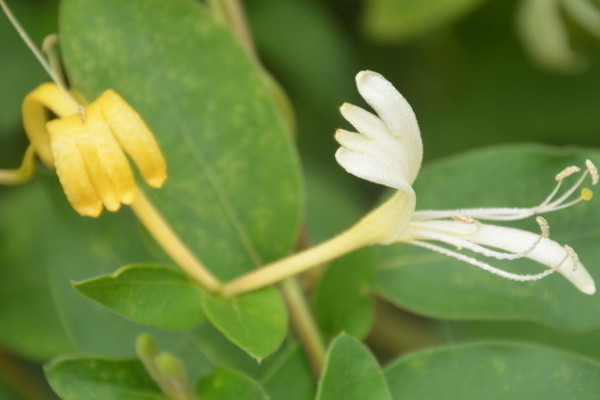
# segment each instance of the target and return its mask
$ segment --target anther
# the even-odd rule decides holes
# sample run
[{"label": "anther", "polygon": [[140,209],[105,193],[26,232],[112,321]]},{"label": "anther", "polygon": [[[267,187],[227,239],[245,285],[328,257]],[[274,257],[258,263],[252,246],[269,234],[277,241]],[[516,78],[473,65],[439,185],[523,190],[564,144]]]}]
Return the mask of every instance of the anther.
[{"label": "anther", "polygon": [[563,246],[567,253],[567,257],[571,259],[573,264],[573,271],[576,271],[580,264],[578,256],[574,250],[571,246],[565,244],[564,246]]},{"label": "anther", "polygon": [[546,219],[540,216],[536,216],[536,222],[537,222],[540,228],[541,232],[541,236],[544,238],[548,238],[550,234],[550,228],[548,223]]},{"label": "anther", "polygon": [[596,185],[598,183],[599,179],[599,175],[598,170],[594,163],[590,160],[588,158],[585,162],[588,171],[589,171],[592,181],[592,185]]},{"label": "anther", "polygon": [[580,171],[581,170],[579,167],[575,166],[569,166],[564,169],[555,176],[555,181],[560,181]]},{"label": "anther", "polygon": [[473,224],[477,222],[476,220],[471,217],[462,215],[454,215],[451,217],[454,221],[468,224]]}]

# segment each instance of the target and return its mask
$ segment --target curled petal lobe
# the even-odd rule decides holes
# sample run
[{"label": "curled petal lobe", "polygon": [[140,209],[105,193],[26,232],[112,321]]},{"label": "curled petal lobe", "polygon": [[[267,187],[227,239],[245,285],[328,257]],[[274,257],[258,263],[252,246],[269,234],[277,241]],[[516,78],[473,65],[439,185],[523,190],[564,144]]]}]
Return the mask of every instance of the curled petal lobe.
[{"label": "curled petal lobe", "polygon": [[121,146],[132,159],[139,169],[143,177],[150,186],[158,188],[162,186],[167,177],[166,167],[166,163],[159,146],[154,136],[140,116],[130,107],[128,103],[112,90],[105,90],[98,99],[97,102],[115,137]]},{"label": "curled petal lobe", "polygon": [[102,213],[102,203],[88,174],[87,167],[76,141],[72,138],[88,134],[78,115],[71,116],[51,121],[47,124],[48,130],[52,136],[51,145],[55,159],[54,164],[61,184],[69,202],[80,215],[96,217]]},{"label": "curled petal lobe", "polygon": [[75,113],[76,109],[74,108],[72,99],[56,85],[52,83],[43,83],[25,97],[22,106],[23,123],[27,137],[34,147],[37,154],[43,163],[48,167],[53,167],[53,157],[51,152],[48,133],[46,129],[46,123],[49,119],[48,110],[56,115],[62,117]]},{"label": "curled petal lobe", "polygon": [[347,171],[361,178],[401,190],[406,190],[416,179],[422,160],[422,144],[418,124],[412,108],[400,93],[382,75],[369,71],[361,71],[356,78],[357,86],[361,95],[376,112],[377,116],[359,107],[345,103],[341,108],[342,115],[357,129],[358,133],[339,129],[335,136],[341,147],[336,153],[336,160]]}]

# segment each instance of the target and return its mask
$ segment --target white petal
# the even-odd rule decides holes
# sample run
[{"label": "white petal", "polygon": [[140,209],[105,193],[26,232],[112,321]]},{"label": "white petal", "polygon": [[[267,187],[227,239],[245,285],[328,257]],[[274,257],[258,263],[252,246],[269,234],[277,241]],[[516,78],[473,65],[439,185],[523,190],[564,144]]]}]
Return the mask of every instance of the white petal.
[{"label": "white petal", "polygon": [[340,108],[340,110],[345,119],[352,124],[357,131],[362,133],[366,137],[373,139],[384,139],[392,135],[385,123],[377,116],[359,107],[345,102]]},{"label": "white petal", "polygon": [[[561,274],[578,288],[582,292],[588,294],[593,294],[596,290],[594,280],[582,264],[574,265],[574,260],[568,256],[568,254],[564,247],[551,239],[543,238],[527,255],[528,258],[546,266],[549,268],[555,268],[559,266],[557,270]],[[526,251],[539,239],[539,234],[535,234],[530,232],[518,229],[485,224],[480,224],[477,232],[467,237],[468,240],[479,244],[496,248],[513,253],[518,253]],[[451,223],[463,225],[459,222],[449,222]]]},{"label": "white petal", "polygon": [[344,117],[356,128],[359,133],[351,132],[341,129],[336,132],[336,139],[342,147],[336,152],[336,159],[345,170],[361,178],[401,190],[406,190],[415,180],[420,168],[422,157],[422,145],[418,125],[411,107],[395,88],[379,74],[365,70],[356,76],[358,90],[379,115],[379,117],[359,107],[346,103],[340,109]]},{"label": "white petal", "polygon": [[406,100],[396,89],[392,84],[381,75],[375,72],[369,71],[362,71],[357,74],[356,79],[357,87],[361,95],[365,100],[377,113],[387,126],[394,136],[401,140],[405,149],[406,157],[410,158],[411,171],[407,174],[408,182],[413,183],[421,165],[423,152],[421,136],[417,120],[412,108]]}]

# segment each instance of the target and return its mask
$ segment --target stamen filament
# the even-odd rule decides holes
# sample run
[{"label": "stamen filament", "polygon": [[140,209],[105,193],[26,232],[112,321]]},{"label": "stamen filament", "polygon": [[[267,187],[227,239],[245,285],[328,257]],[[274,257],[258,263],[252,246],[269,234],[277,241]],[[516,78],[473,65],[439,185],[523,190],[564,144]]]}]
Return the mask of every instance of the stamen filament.
[{"label": "stamen filament", "polygon": [[408,243],[428,249],[433,251],[456,259],[480,268],[486,271],[504,278],[517,281],[533,281],[541,279],[557,271],[562,262],[554,267],[537,274],[521,274],[511,273],[493,266],[489,264],[465,255],[434,244],[417,240],[413,240]]}]

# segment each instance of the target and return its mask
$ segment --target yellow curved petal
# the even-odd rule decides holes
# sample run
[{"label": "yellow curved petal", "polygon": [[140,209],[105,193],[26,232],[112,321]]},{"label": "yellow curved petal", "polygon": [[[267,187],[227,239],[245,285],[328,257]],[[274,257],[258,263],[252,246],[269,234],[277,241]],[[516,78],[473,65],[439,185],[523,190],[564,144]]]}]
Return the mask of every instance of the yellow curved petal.
[{"label": "yellow curved petal", "polygon": [[112,133],[98,105],[94,101],[86,110],[85,126],[86,130],[85,134],[77,138],[81,152],[88,168],[88,172],[93,183],[106,208],[111,211],[119,210],[120,203],[130,204],[134,201],[136,192],[135,180],[128,161]]},{"label": "yellow curved petal", "polygon": [[159,146],[153,134],[137,112],[121,97],[114,91],[109,89],[102,93],[100,97],[96,100],[115,137],[124,150],[133,160],[146,182],[153,187],[161,187],[167,178],[166,163]]},{"label": "yellow curved petal", "polygon": [[89,176],[85,161],[75,138],[82,135],[86,135],[87,129],[77,114],[47,122],[46,126],[51,138],[51,147],[55,162],[56,171],[67,198],[74,209],[82,216],[98,217],[102,211],[102,203]]},{"label": "yellow curved petal", "polygon": [[45,127],[49,119],[48,110],[60,117],[62,117],[76,113],[77,109],[72,99],[61,89],[54,83],[47,82],[42,84],[32,91],[24,99],[22,105],[23,125],[29,140],[34,146],[36,152],[42,161],[48,168],[54,165],[53,158],[50,147],[48,132]]}]

